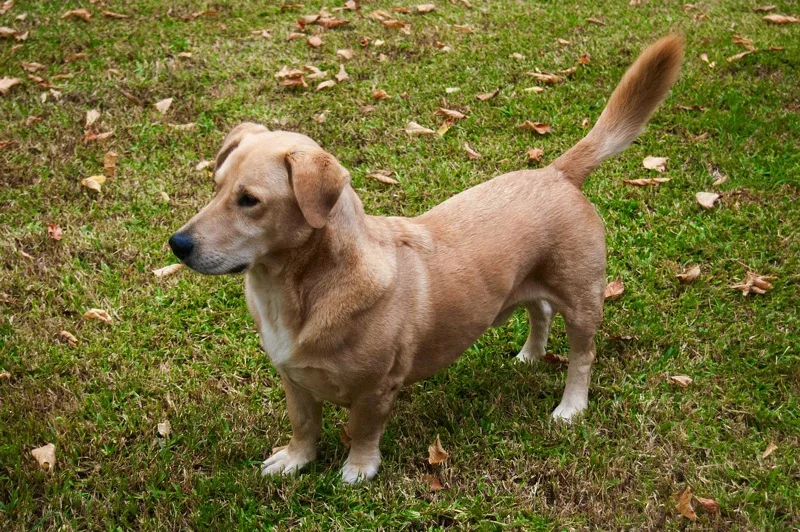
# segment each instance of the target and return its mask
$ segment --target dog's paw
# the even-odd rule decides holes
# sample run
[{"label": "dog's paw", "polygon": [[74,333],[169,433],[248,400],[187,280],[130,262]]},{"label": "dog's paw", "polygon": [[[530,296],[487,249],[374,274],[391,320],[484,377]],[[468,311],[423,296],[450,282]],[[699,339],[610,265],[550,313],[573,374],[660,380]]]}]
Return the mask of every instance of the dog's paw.
[{"label": "dog's paw", "polygon": [[290,452],[288,447],[275,453],[262,463],[261,470],[262,476],[279,474],[288,475],[294,475],[303,467],[314,459],[314,457],[298,452]]},{"label": "dog's paw", "polygon": [[574,417],[584,411],[588,405],[572,401],[562,401],[557,408],[553,411],[552,416],[554,420],[570,423]]},{"label": "dog's paw", "polygon": [[347,484],[353,484],[370,480],[376,476],[380,463],[380,457],[376,457],[366,460],[352,460],[348,457],[342,470],[342,481]]},{"label": "dog's paw", "polygon": [[535,353],[531,350],[523,348],[516,356],[515,358],[517,361],[529,364],[534,364],[540,361],[543,357],[543,355],[539,355]]}]

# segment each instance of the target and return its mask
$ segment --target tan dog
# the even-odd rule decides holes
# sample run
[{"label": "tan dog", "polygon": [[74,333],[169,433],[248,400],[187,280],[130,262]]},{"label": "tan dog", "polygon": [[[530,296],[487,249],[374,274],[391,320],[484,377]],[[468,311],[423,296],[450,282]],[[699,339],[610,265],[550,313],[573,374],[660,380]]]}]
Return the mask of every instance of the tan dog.
[{"label": "tan dog", "polygon": [[596,210],[580,191],[584,180],[604,159],[625,149],[637,136],[678,75],[683,52],[682,38],[668,35],[644,51],[623,78],[591,133],[547,168],[507,173],[463,192],[416,218],[368,216],[350,183],[350,176],[334,157],[304,135],[267,129],[249,122],[238,126],[227,136],[216,160],[216,194],[210,203],[169,239],[173,251],[186,265],[203,274],[221,274],[245,271],[246,298],[264,347],[282,378],[293,434],[288,446],[263,462],[262,474],[293,473],[314,459],[321,430],[323,400],[349,407],[352,445],[341,475],[346,483],[374,477],[380,463],[379,440],[400,387],[428,377],[456,360],[488,327],[502,325],[515,308],[523,306],[528,312],[532,332],[517,358],[532,362],[543,356],[554,312],[563,314],[570,346],[568,374],[563,398],[552,417],[568,420],[587,407],[590,369],[595,355],[594,336],[601,322],[606,260],[604,229]]}]

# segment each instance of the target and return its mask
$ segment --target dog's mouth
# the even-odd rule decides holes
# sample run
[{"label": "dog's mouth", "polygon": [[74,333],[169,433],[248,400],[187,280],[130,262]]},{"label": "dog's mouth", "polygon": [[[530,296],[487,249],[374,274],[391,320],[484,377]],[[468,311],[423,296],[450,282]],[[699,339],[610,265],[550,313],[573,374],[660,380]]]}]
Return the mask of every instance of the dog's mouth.
[{"label": "dog's mouth", "polygon": [[231,269],[226,273],[230,274],[235,274],[243,272],[246,269],[248,265],[246,264],[242,264],[240,265],[235,267]]}]

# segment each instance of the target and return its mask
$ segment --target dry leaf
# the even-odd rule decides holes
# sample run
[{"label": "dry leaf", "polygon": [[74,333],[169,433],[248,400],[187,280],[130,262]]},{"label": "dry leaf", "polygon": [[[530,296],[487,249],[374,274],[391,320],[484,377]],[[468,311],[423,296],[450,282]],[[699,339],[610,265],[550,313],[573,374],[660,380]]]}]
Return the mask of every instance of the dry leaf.
[{"label": "dry leaf", "polygon": [[320,47],[323,43],[322,39],[320,37],[315,35],[316,36],[312,36],[308,37],[307,41],[308,45],[314,48],[316,48]]},{"label": "dry leaf", "polygon": [[643,161],[643,167],[647,169],[651,169],[660,172],[665,172],[668,159],[667,157],[661,157],[647,156]]},{"label": "dry leaf", "polygon": [[726,174],[722,174],[720,170],[715,166],[711,166],[710,169],[711,174],[714,179],[711,186],[715,187],[719,186],[724,183],[728,180],[728,176]]},{"label": "dry leaf", "polygon": [[89,309],[84,313],[83,318],[86,319],[96,319],[104,322],[108,324],[112,324],[112,319],[108,313],[104,310],[100,309]]},{"label": "dry leaf", "polygon": [[538,81],[545,83],[551,84],[555,84],[561,82],[563,78],[557,75],[550,73],[526,72],[525,74],[532,77]]},{"label": "dry leaf", "polygon": [[192,13],[190,17],[191,19],[195,19],[203,17],[214,17],[218,14],[216,10],[212,9],[206,9],[204,10]]},{"label": "dry leaf", "polygon": [[1,4],[0,5],[0,15],[4,15],[5,14],[12,8],[14,4],[14,0],[7,0]]},{"label": "dry leaf", "polygon": [[327,80],[329,81],[324,81],[317,85],[316,90],[317,91],[318,91],[336,86],[336,81],[332,80]]},{"label": "dry leaf", "polygon": [[7,94],[12,87],[21,83],[21,80],[18,78],[12,78],[4,77],[0,79],[0,94],[3,95]]},{"label": "dry leaf", "polygon": [[422,4],[416,6],[416,11],[421,14],[428,13],[435,10],[436,6],[433,4]]},{"label": "dry leaf", "polygon": [[438,433],[433,444],[430,445],[428,449],[429,453],[429,457],[428,460],[430,464],[435,465],[440,464],[446,461],[450,457],[449,453],[442,448],[440,440]]},{"label": "dry leaf", "polygon": [[778,8],[777,7],[776,5],[767,5],[763,6],[758,6],[754,8],[753,9],[754,12],[768,12]]},{"label": "dry leaf", "polygon": [[52,472],[56,463],[55,449],[55,445],[51,443],[32,450],[31,454],[36,460],[41,468],[45,469],[49,472]]},{"label": "dry leaf", "polygon": [[522,124],[518,125],[517,128],[536,132],[538,134],[543,135],[548,134],[552,132],[551,128],[548,124],[544,123],[532,122],[527,120]]},{"label": "dry leaf", "polygon": [[691,520],[696,521],[697,517],[692,505],[692,493],[691,488],[687,486],[684,490],[676,494],[675,497],[677,500],[677,508],[680,513]]},{"label": "dry leaf", "polygon": [[195,167],[196,170],[200,171],[210,166],[215,162],[212,160],[203,160],[205,161],[200,161]]},{"label": "dry leaf", "polygon": [[461,119],[466,118],[466,115],[458,111],[443,108],[439,107],[436,114],[454,119]]},{"label": "dry leaf", "polygon": [[349,21],[344,19],[339,19],[331,17],[327,17],[325,18],[321,18],[317,21],[319,25],[327,29],[332,29],[349,23]]},{"label": "dry leaf", "polygon": [[535,94],[539,94],[545,91],[544,87],[534,86],[523,89],[526,92],[534,92]]},{"label": "dry leaf", "polygon": [[577,66],[574,66],[569,68],[560,70],[558,72],[565,75],[570,75],[576,72],[577,70]]},{"label": "dry leaf", "polygon": [[76,10],[71,10],[64,13],[61,18],[63,19],[72,18],[79,18],[85,21],[89,21],[91,19],[92,15],[88,10],[84,9],[74,9]]},{"label": "dry leaf", "polygon": [[287,34],[286,41],[290,41],[307,38],[305,37],[307,36],[303,33],[293,32],[291,32]]},{"label": "dry leaf", "polygon": [[31,62],[21,61],[21,66],[25,71],[30,72],[35,72],[46,68],[45,65],[41,64],[37,62]]},{"label": "dry leaf", "polygon": [[60,241],[63,236],[63,231],[60,226],[54,223],[48,223],[47,231],[48,233],[48,237],[56,241]]},{"label": "dry leaf", "polygon": [[327,117],[326,113],[328,112],[326,111],[325,111],[314,117],[315,122],[322,124],[326,121]]},{"label": "dry leaf", "polygon": [[746,51],[727,58],[727,62],[731,63],[739,60],[755,52],[755,50],[751,51]]},{"label": "dry leaf", "polygon": [[444,489],[444,487],[439,479],[436,475],[427,474],[423,476],[423,480],[429,487],[431,491],[439,491]]},{"label": "dry leaf", "polygon": [[304,76],[304,71],[299,69],[291,69],[287,66],[283,66],[280,71],[273,76],[278,79],[295,78]]},{"label": "dry leaf", "polygon": [[352,59],[354,55],[354,51],[351,49],[340,49],[336,51],[336,55],[340,56],[346,60],[350,60]]},{"label": "dry leaf", "polygon": [[607,284],[607,285],[604,291],[604,300],[614,300],[620,298],[624,293],[624,285],[621,278],[617,278],[617,279]]},{"label": "dry leaf", "polygon": [[565,46],[571,44],[571,41],[561,38],[557,38],[557,41],[560,45]]},{"label": "dry leaf", "polygon": [[691,377],[684,375],[674,375],[669,377],[670,382],[677,385],[682,388],[686,388],[694,381]]},{"label": "dry leaf", "polygon": [[107,177],[114,177],[116,170],[116,163],[118,158],[118,154],[112,151],[108,151],[104,156],[104,172]]},{"label": "dry leaf", "polygon": [[734,35],[732,38],[732,43],[742,45],[746,49],[750,51],[755,51],[756,49],[752,40],[748,38],[744,37],[740,35]]},{"label": "dry leaf", "polygon": [[699,265],[695,265],[685,270],[681,273],[676,274],[676,278],[678,279],[681,284],[690,284],[696,281],[700,277],[701,270]]},{"label": "dry leaf", "polygon": [[583,65],[587,65],[591,63],[591,59],[589,54],[585,52],[584,52],[579,56],[578,61],[578,63]]},{"label": "dry leaf", "polygon": [[480,100],[481,101],[486,101],[491,99],[495,97],[499,94],[501,89],[498,88],[498,89],[492,92],[477,95],[476,98]]},{"label": "dry leaf", "polygon": [[156,278],[164,278],[172,275],[176,273],[186,266],[182,263],[176,263],[152,271]]},{"label": "dry leaf", "polygon": [[171,202],[170,201],[170,198],[168,194],[164,191],[160,191],[159,195],[162,202],[167,203]]},{"label": "dry leaf", "polygon": [[95,175],[81,180],[82,185],[97,192],[101,192],[102,186],[106,180],[106,175]]},{"label": "dry leaf", "polygon": [[762,459],[765,459],[771,454],[778,448],[776,444],[772,442],[770,442],[762,455]]},{"label": "dry leaf", "polygon": [[524,58],[524,56],[522,54],[518,53],[513,53],[508,57],[519,60],[523,60]]},{"label": "dry leaf", "polygon": [[460,91],[460,88],[456,87],[447,87],[445,90],[446,94],[452,94]]},{"label": "dry leaf", "polygon": [[107,18],[114,19],[125,19],[129,18],[129,15],[122,14],[106,10],[102,10],[102,15]]},{"label": "dry leaf", "polygon": [[430,129],[426,128],[415,122],[409,122],[404,131],[411,136],[428,135],[432,135],[437,133]]},{"label": "dry leaf", "polygon": [[154,104],[154,106],[162,115],[166,113],[170,107],[173,101],[173,98],[166,98]]},{"label": "dry leaf", "polygon": [[373,91],[371,96],[373,100],[379,101],[384,100],[390,98],[390,94],[389,96],[384,90],[380,89]]},{"label": "dry leaf", "polygon": [[469,146],[469,144],[465,142],[464,144],[464,148],[467,153],[469,159],[471,160],[475,160],[479,159],[483,156],[482,155]]},{"label": "dry leaf", "polygon": [[366,178],[374,179],[381,182],[386,184],[395,185],[399,184],[399,182],[390,176],[393,175],[393,171],[383,170],[377,169],[372,171],[367,174]]},{"label": "dry leaf", "polygon": [[715,202],[719,199],[720,195],[716,193],[706,192],[697,192],[696,195],[696,201],[703,207],[707,209],[713,209]]},{"label": "dry leaf", "polygon": [[605,22],[599,19],[594,17],[589,17],[591,18],[587,18],[587,22],[603,26],[607,25],[605,23]]},{"label": "dry leaf", "polygon": [[[6,379],[10,379],[11,377],[11,376],[10,372],[5,371],[1,373],[0,374],[0,380]],[[2,299],[2,298],[0,295],[0,299]],[[4,295],[1,296],[5,296],[6,295]]]},{"label": "dry leaf", "polygon": [[85,121],[85,127],[87,128],[92,125],[100,118],[101,114],[97,109],[93,109],[88,111],[87,110]]},{"label": "dry leaf", "polygon": [[649,186],[655,186],[664,183],[669,182],[672,178],[641,178],[643,179],[623,180],[623,183],[634,186],[642,186],[640,187]]},{"label": "dry leaf", "polygon": [[350,80],[350,77],[346,71],[343,65],[340,65],[340,68],[338,73],[334,76],[337,81],[339,83]]},{"label": "dry leaf", "polygon": [[453,25],[453,27],[456,31],[469,34],[469,33],[473,33],[473,31],[472,27],[466,24],[464,25]]},{"label": "dry leaf", "polygon": [[756,273],[757,272],[750,271],[743,282],[730,287],[733,289],[740,290],[744,296],[752,293],[757,294],[764,294],[773,288],[772,284],[769,281],[777,279],[775,276],[763,276]]},{"label": "dry leaf", "polygon": [[790,16],[774,14],[775,15],[767,15],[763,17],[763,20],[769,23],[781,25],[783,24],[800,23],[800,18]]},{"label": "dry leaf", "polygon": [[295,77],[283,80],[280,84],[282,86],[291,87],[295,87],[299,86],[306,87],[308,86],[303,76],[298,76],[300,77]]},{"label": "dry leaf", "polygon": [[527,153],[529,162],[540,162],[544,154],[543,150],[539,148],[530,148]]},{"label": "dry leaf", "polygon": [[71,333],[65,330],[62,330],[59,334],[60,337],[67,342],[70,346],[74,346],[78,344],[78,341],[76,337]]},{"label": "dry leaf", "polygon": [[168,420],[157,424],[157,431],[159,435],[164,438],[168,438],[171,433],[171,425]]},{"label": "dry leaf", "polygon": [[452,126],[455,121],[454,119],[449,118],[444,121],[444,122],[439,128],[436,133],[440,136],[440,137],[445,135],[446,133]]},{"label": "dry leaf", "polygon": [[720,509],[717,500],[695,496],[694,500],[701,505],[701,506],[707,513],[712,514],[718,514]]},{"label": "dry leaf", "polygon": [[85,53],[82,52],[78,53],[71,54],[64,59],[64,63],[69,63],[78,60],[87,58],[89,56]]},{"label": "dry leaf", "polygon": [[377,48],[383,46],[384,43],[385,45],[385,41],[378,39],[377,39],[373,42],[373,46]]},{"label": "dry leaf", "polygon": [[359,110],[362,114],[367,114],[375,110],[377,107],[373,105],[366,105],[360,107]]},{"label": "dry leaf", "polygon": [[542,361],[543,361],[549,364],[558,366],[559,365],[568,365],[569,361],[568,357],[561,355],[551,353],[547,353],[542,357]]}]

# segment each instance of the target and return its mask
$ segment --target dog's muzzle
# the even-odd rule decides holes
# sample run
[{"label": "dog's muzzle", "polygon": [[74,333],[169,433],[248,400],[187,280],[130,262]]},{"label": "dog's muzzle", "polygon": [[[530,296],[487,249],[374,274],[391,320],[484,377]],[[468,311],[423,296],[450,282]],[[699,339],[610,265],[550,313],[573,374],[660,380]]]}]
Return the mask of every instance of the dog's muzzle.
[{"label": "dog's muzzle", "polygon": [[185,261],[191,254],[194,247],[194,241],[191,236],[187,234],[176,233],[169,239],[168,243],[176,257],[183,261]]}]

